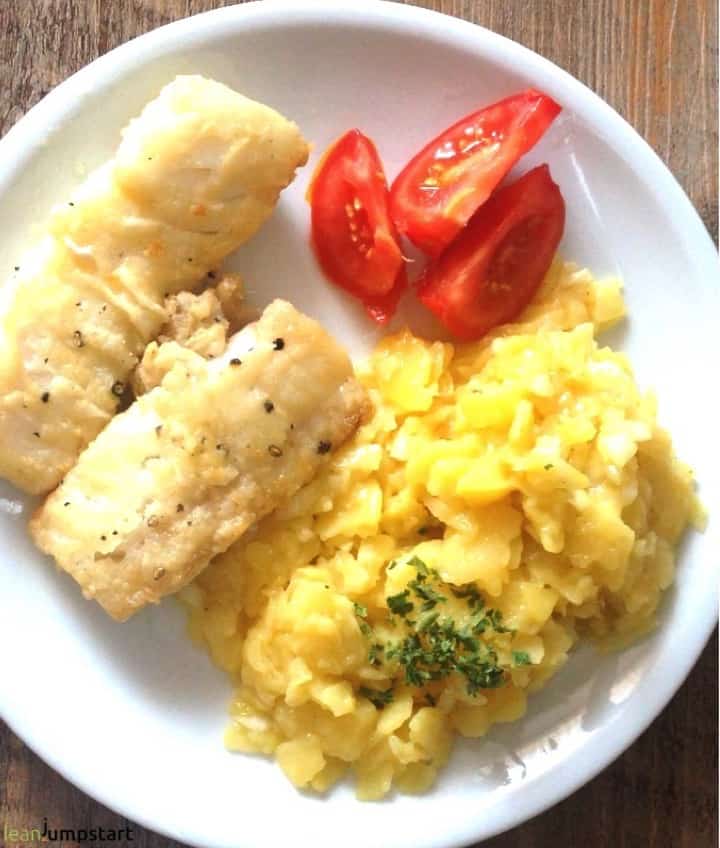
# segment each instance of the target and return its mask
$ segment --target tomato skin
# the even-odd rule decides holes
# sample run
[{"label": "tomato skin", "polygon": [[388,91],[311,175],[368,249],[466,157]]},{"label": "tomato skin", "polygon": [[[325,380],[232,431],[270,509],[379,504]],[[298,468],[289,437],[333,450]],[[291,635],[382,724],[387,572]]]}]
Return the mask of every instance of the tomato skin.
[{"label": "tomato skin", "polygon": [[414,156],[392,183],[390,204],[391,214],[398,230],[432,258],[439,255],[487,199],[517,161],[535,145],[561,110],[560,106],[548,96],[536,90],[528,89],[468,115],[445,130]]},{"label": "tomato skin", "polygon": [[383,324],[390,319],[407,284],[405,261],[399,246],[397,232],[389,213],[387,184],[380,159],[373,143],[356,128],[344,134],[326,153],[319,163],[313,176],[308,196],[311,206],[311,242],[318,261],[325,275],[334,283],[362,301],[369,315],[377,322]]},{"label": "tomato skin", "polygon": [[516,319],[538,290],[549,268],[563,233],[565,220],[565,204],[559,189],[552,179],[547,165],[542,165],[525,174],[513,183],[500,189],[478,211],[458,237],[441,256],[429,265],[419,282],[418,295],[422,303],[430,309],[456,338],[465,341],[476,341],[493,328]]}]

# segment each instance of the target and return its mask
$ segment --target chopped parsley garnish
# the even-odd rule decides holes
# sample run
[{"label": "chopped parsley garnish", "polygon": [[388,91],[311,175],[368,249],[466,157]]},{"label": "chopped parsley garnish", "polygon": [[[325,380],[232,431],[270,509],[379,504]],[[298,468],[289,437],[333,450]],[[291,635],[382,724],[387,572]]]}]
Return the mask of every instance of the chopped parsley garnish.
[{"label": "chopped parsley garnish", "polygon": [[458,628],[452,618],[437,616],[421,631],[413,632],[386,650],[387,660],[395,659],[403,670],[406,684],[421,687],[433,681],[445,679],[455,673],[465,678],[466,689],[470,695],[476,695],[480,689],[496,688],[505,682],[505,671],[497,663],[497,656],[491,647],[470,635],[466,628]]},{"label": "chopped parsley garnish", "polygon": [[[430,568],[421,560],[417,557],[412,557],[407,564],[415,568],[417,572],[417,577],[408,583],[408,588],[402,592],[386,598],[390,612],[404,617],[415,610],[415,605],[410,598],[410,593],[414,594],[418,601],[422,602],[419,607],[419,612],[427,612],[433,609],[436,605],[447,601],[446,596],[442,595],[431,586],[428,581],[433,580],[439,581],[439,576],[435,570]],[[393,569],[397,563],[393,561],[387,568]]]},{"label": "chopped parsley garnish", "polygon": [[430,569],[425,562],[415,555],[407,561],[407,564],[415,568],[419,576],[426,577],[430,575],[431,573],[436,576],[437,574],[434,569]]},{"label": "chopped parsley garnish", "polygon": [[491,609],[487,611],[487,618],[492,628],[498,633],[514,633],[515,631],[511,628],[505,627],[502,623],[502,615],[500,611],[495,609]]},{"label": "chopped parsley garnish", "polygon": [[[482,690],[500,687],[508,681],[507,666],[500,665],[492,639],[499,634],[515,632],[503,624],[502,614],[499,610],[487,607],[479,590],[473,585],[458,587],[445,583],[436,571],[416,556],[406,562],[417,571],[403,591],[386,597],[387,608],[393,617],[389,621],[394,628],[401,628],[398,640],[380,641],[368,620],[367,606],[356,602],[354,608],[361,632],[369,639],[368,662],[375,667],[388,666],[388,677],[401,680],[408,685],[421,688],[454,675],[461,677],[469,694],[474,697]],[[360,694],[368,698],[379,708],[390,702],[393,688],[383,691],[361,687]],[[466,603],[468,610],[457,618],[442,611],[451,594]],[[512,651],[512,666],[531,665],[531,660],[526,651]],[[388,571],[397,564],[393,561],[387,567]],[[435,700],[426,693],[428,704]]]},{"label": "chopped parsley garnish", "polygon": [[388,607],[392,613],[401,616],[405,616],[414,610],[414,605],[409,599],[410,591],[407,589],[393,596],[388,596],[386,599]]},{"label": "chopped parsley garnish", "polygon": [[[373,643],[368,652],[368,661],[374,666],[382,665],[382,655],[384,651],[384,646],[380,643]],[[370,626],[366,624],[366,625],[370,631]]]},{"label": "chopped parsley garnish", "polygon": [[353,604],[355,615],[363,619],[367,618],[368,612],[366,606],[355,601]]},{"label": "chopped parsley garnish", "polygon": [[[421,560],[416,561],[422,565],[422,569],[418,567],[418,575],[416,579],[409,582],[408,585],[417,598],[422,601],[420,609],[423,613],[434,608],[438,603],[442,603],[447,601],[446,597],[440,594],[427,583],[428,575],[437,578],[437,573],[429,570]],[[411,559],[410,564],[415,564]]]},{"label": "chopped parsley garnish", "polygon": [[358,691],[359,695],[366,698],[371,701],[376,708],[381,709],[393,701],[393,689],[391,687],[386,690],[377,690],[365,686],[361,686]]},{"label": "chopped parsley garnish", "polygon": [[372,634],[372,629],[366,620],[368,612],[366,606],[355,602],[353,605],[355,614],[358,619],[358,625],[362,634],[368,636]]},{"label": "chopped parsley garnish", "polygon": [[471,607],[478,607],[482,608],[484,604],[482,597],[476,587],[470,584],[469,585],[460,587],[451,586],[450,589],[454,596],[458,598],[463,598],[467,599],[468,603]]}]

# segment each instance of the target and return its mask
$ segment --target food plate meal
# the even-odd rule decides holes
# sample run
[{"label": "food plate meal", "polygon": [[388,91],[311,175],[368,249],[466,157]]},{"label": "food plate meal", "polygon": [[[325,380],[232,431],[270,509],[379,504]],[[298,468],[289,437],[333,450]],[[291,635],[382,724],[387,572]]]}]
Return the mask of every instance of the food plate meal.
[{"label": "food plate meal", "polygon": [[[276,845],[290,837],[319,844],[453,846],[494,834],[554,802],[597,771],[654,717],[692,664],[713,623],[715,575],[706,555],[714,531],[706,510],[719,483],[710,426],[698,413],[706,364],[718,353],[708,316],[717,316],[717,264],[708,236],[671,176],[615,114],[552,65],[490,33],[419,10],[371,4],[366,11],[261,4],[213,13],[151,34],[115,52],[58,88],[8,135],[0,192],[31,205],[6,231],[1,255],[11,258],[0,304],[0,463],[5,551],[0,578],[10,609],[3,623],[10,673],[0,689],[2,714],[32,746],[76,783],[134,819],[196,845]],[[78,695],[49,722],[33,697],[8,684],[20,667]],[[108,123],[94,143],[77,135],[105,108]],[[75,162],[74,178],[37,180],[57,162]],[[337,75],[317,78],[341,51],[348,51]],[[372,53],[369,73],[358,72],[359,44]],[[114,765],[93,785],[100,757]],[[51,122],[54,133],[34,148],[30,144]],[[442,86],[427,75],[443,59]],[[671,330],[683,338],[683,349],[666,344]],[[397,79],[397,90],[378,84],[383,74]],[[320,802],[326,829],[314,830]]]}]

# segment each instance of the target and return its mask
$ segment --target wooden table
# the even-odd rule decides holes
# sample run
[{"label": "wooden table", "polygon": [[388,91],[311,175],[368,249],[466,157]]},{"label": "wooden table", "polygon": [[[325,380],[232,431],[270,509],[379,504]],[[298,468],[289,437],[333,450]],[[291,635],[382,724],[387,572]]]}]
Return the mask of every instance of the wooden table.
[{"label": "wooden table", "polygon": [[[625,116],[652,145],[682,183],[713,236],[718,225],[717,148],[717,6],[714,0],[425,0],[419,4],[474,21],[531,47],[581,79]],[[613,766],[566,801],[527,824],[484,844],[489,848],[708,848],[717,844],[717,640],[715,636],[686,683],[660,718]],[[5,133],[22,114],[56,84],[97,56],[137,35],[174,19],[227,4],[221,0],[0,0],[0,133]],[[60,828],[123,828],[129,823],[79,792],[29,751],[4,725],[0,729],[0,835],[4,821],[27,827],[45,817]],[[180,844],[135,827],[133,845],[143,848],[171,848]]]}]

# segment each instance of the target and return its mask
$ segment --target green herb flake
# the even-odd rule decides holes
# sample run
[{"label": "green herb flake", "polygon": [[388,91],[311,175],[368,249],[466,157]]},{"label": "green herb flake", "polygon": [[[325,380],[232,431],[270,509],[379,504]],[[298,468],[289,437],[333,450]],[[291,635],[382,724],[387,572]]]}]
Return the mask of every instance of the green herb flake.
[{"label": "green herb flake", "polygon": [[[367,607],[359,602],[353,605],[360,629],[369,640],[368,661],[374,667],[396,664],[396,671],[388,670],[392,677],[400,675],[406,684],[419,688],[454,675],[461,677],[469,694],[475,697],[481,690],[492,689],[504,685],[508,679],[507,669],[499,664],[497,654],[487,636],[515,632],[503,625],[502,614],[499,610],[485,607],[485,601],[479,590],[472,584],[457,587],[444,583],[437,572],[418,557],[412,557],[405,562],[416,570],[416,574],[403,591],[386,597],[390,626],[402,628],[404,635],[395,641],[386,642],[378,641],[374,631],[367,621]],[[441,615],[440,606],[448,600],[442,589],[467,602],[468,612],[459,623],[451,615]],[[383,691],[363,687],[358,691],[380,709],[392,700],[392,688]],[[527,652],[517,651],[512,653],[514,666],[531,664]],[[393,560],[386,568],[392,569],[397,563]],[[429,703],[435,700],[429,695],[425,695]]]},{"label": "green herb flake", "polygon": [[393,689],[391,687],[386,690],[379,690],[364,686],[361,686],[358,691],[359,695],[368,699],[377,709],[382,709],[393,701]]},{"label": "green herb flake", "polygon": [[417,623],[417,631],[421,633],[429,629],[437,620],[439,616],[439,612],[428,612],[419,619]]},{"label": "green herb flake", "polygon": [[487,610],[487,617],[493,629],[499,634],[506,633],[513,633],[514,630],[503,625],[502,620],[502,614],[499,610],[493,609]]},{"label": "green herb flake", "polygon": [[378,666],[382,664],[382,655],[384,651],[384,646],[380,643],[373,643],[368,652],[368,662],[374,666]]},{"label": "green herb flake", "polygon": [[409,590],[407,589],[395,595],[389,596],[386,599],[388,606],[391,612],[400,616],[405,616],[414,610],[414,605],[409,599]]},{"label": "green herb flake", "polygon": [[484,600],[477,588],[473,584],[469,584],[461,587],[450,586],[450,590],[455,597],[466,600],[470,608],[475,610],[484,608]]},{"label": "green herb flake", "polygon": [[366,606],[355,601],[353,604],[355,615],[362,618],[367,618],[368,612]]},{"label": "green herb flake", "polygon": [[434,608],[437,604],[446,602],[447,598],[439,593],[429,586],[413,581],[409,585],[417,597],[422,600],[421,611],[425,612]]},{"label": "green herb flake", "polygon": [[434,614],[421,620],[417,630],[386,649],[386,660],[396,660],[404,672],[405,682],[414,686],[423,686],[431,681],[444,679],[454,674],[464,677],[468,694],[475,695],[481,690],[502,686],[506,679],[505,671],[497,664],[497,656],[493,650],[463,629],[458,629],[453,619]]},{"label": "green herb flake", "polygon": [[407,564],[415,568],[420,576],[424,578],[431,574],[438,575],[434,570],[428,568],[425,562],[415,555],[407,561]]},{"label": "green herb flake", "polygon": [[358,625],[361,632],[364,636],[368,637],[372,635],[372,628],[366,620],[368,614],[367,607],[354,601],[353,606],[355,614],[358,620]]}]

